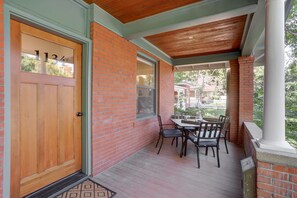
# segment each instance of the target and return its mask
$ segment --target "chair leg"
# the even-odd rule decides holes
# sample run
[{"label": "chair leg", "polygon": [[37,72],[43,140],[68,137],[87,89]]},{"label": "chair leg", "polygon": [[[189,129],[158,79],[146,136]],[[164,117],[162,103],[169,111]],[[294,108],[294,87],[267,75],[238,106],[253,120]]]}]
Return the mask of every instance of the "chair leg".
[{"label": "chair leg", "polygon": [[172,140],[171,144],[172,146],[175,139],[175,136]]},{"label": "chair leg", "polygon": [[156,145],[155,148],[157,148],[161,135],[160,134]]},{"label": "chair leg", "polygon": [[200,168],[200,164],[199,155],[199,148],[196,144],[197,152],[197,158],[198,170]]},{"label": "chair leg", "polygon": [[184,143],[182,140],[182,145],[180,154],[180,158],[182,158],[183,155]]},{"label": "chair leg", "polygon": [[178,147],[178,137],[176,137],[176,147]]},{"label": "chair leg", "polygon": [[213,157],[215,157],[215,152],[213,147],[211,147],[213,153]]},{"label": "chair leg", "polygon": [[159,154],[163,144],[163,140],[164,138],[162,136],[161,143],[161,144],[157,154]]},{"label": "chair leg", "polygon": [[227,154],[229,154],[228,150],[226,137],[225,136],[224,140]]},{"label": "chair leg", "polygon": [[188,155],[187,154],[187,139],[185,139],[185,145],[184,156]]},{"label": "chair leg", "polygon": [[220,168],[220,164],[219,153],[219,147],[217,147],[217,156],[218,168]]},{"label": "chair leg", "polygon": [[208,147],[205,147],[205,154],[207,157],[208,153]]}]

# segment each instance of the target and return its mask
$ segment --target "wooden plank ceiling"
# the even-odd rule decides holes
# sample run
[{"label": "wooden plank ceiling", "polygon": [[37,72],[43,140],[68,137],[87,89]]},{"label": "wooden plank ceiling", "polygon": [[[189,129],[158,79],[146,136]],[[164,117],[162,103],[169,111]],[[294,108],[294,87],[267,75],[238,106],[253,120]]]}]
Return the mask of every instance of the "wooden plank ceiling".
[{"label": "wooden plank ceiling", "polygon": [[202,0],[84,0],[88,3],[94,3],[103,9],[123,23],[127,23],[133,21],[153,15],[170,10],[183,6],[193,3],[201,1]]},{"label": "wooden plank ceiling", "polygon": [[[157,34],[148,36],[144,38],[158,48],[164,52],[173,59],[206,55],[216,54],[239,51],[246,21],[247,15],[222,20],[218,19],[217,21],[209,23]],[[94,3],[109,13],[123,23],[126,23],[140,19],[187,5],[199,2],[205,2],[201,0],[130,0],[126,1],[120,0],[84,0],[89,3]]]},{"label": "wooden plank ceiling", "polygon": [[242,16],[233,18],[214,22],[183,29],[158,34],[146,37],[144,38],[153,44],[173,58],[179,58],[195,56],[214,54],[229,52],[239,50],[246,20],[246,16]]}]

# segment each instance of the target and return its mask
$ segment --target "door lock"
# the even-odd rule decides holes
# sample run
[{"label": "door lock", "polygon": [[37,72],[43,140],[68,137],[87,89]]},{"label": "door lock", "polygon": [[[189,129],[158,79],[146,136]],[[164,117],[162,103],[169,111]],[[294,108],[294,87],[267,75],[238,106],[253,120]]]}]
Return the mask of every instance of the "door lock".
[{"label": "door lock", "polygon": [[84,115],[82,112],[77,112],[76,115],[78,117],[80,117]]}]

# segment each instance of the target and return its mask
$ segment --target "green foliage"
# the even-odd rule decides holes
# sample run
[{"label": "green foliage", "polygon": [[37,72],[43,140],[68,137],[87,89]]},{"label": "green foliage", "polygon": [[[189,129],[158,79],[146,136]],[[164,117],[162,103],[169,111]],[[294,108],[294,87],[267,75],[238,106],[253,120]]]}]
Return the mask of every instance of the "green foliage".
[{"label": "green foliage", "polygon": [[286,29],[285,34],[286,38],[285,40],[287,48],[288,46],[291,50],[291,54],[290,59],[296,61],[297,57],[297,1],[295,1],[297,0],[293,1],[293,5],[290,13],[286,22]]},{"label": "green foliage", "polygon": [[263,126],[263,109],[264,91],[264,67],[262,66],[260,67],[255,67],[254,70],[254,121],[261,129]]},{"label": "green foliage", "polygon": [[197,116],[200,112],[203,117],[207,117],[218,118],[220,114],[221,115],[225,115],[225,109],[221,109],[205,108],[201,109],[192,107],[190,107],[185,110],[180,109],[175,107],[174,110],[174,114],[177,115],[184,115]]},{"label": "green foliage", "polygon": [[22,56],[21,63],[21,71],[36,73],[38,73],[38,70],[40,66],[40,61],[35,59],[36,58],[31,58],[27,56]]},{"label": "green foliage", "polygon": [[186,81],[196,86],[198,85],[198,81],[199,77],[201,79],[206,76],[208,76],[212,77],[212,83],[216,83],[219,87],[220,84],[223,88],[224,89],[226,89],[226,79],[227,73],[225,69],[214,69],[212,70],[200,70],[194,71],[176,72],[174,74],[174,83],[179,83],[185,81]]}]

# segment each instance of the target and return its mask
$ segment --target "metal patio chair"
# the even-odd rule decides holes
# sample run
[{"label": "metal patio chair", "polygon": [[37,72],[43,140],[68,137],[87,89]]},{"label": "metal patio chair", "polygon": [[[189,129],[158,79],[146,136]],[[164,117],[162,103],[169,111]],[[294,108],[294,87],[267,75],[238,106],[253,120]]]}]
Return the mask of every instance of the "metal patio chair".
[{"label": "metal patio chair", "polygon": [[200,168],[199,149],[201,147],[205,147],[206,151],[205,155],[207,155],[209,146],[212,150],[215,158],[215,155],[214,148],[216,148],[217,157],[217,161],[218,167],[220,167],[219,150],[219,141],[221,133],[223,126],[223,122],[201,122],[198,131],[195,133],[190,133],[189,137],[187,138],[189,139],[195,144],[197,151],[197,158],[198,168]]},{"label": "metal patio chair", "polygon": [[[183,132],[180,130],[174,127],[174,124],[164,124],[163,125],[162,120],[160,115],[158,115],[158,121],[160,130],[159,133],[159,137],[156,145],[155,148],[157,148],[159,142],[161,137],[161,144],[160,146],[157,154],[159,154],[162,147],[164,138],[173,138],[171,145],[173,144],[174,139],[176,139],[176,148],[178,145],[178,139],[180,136],[183,140]],[[171,128],[167,128],[167,126],[172,126]]]}]

